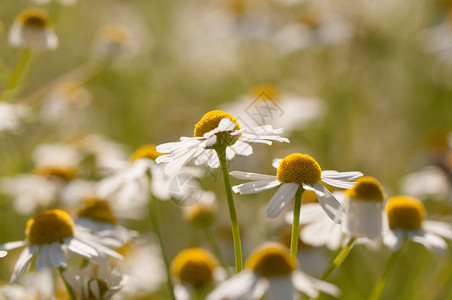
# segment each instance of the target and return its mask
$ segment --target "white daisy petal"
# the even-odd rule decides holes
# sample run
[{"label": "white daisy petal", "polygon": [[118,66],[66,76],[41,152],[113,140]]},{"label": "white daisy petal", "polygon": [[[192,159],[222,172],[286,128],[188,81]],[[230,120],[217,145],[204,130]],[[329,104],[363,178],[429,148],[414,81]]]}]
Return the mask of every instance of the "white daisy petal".
[{"label": "white daisy petal", "polygon": [[321,181],[329,185],[337,188],[346,189],[352,189],[355,184],[355,182],[351,182],[340,180],[328,178],[323,177],[325,178],[320,179],[323,180]]},{"label": "white daisy petal", "polygon": [[422,222],[422,227],[425,231],[433,233],[446,238],[452,240],[452,227],[450,224],[438,221],[432,221],[426,220]]},{"label": "white daisy petal", "polygon": [[281,214],[284,209],[291,201],[297,191],[300,185],[296,183],[283,183],[281,186],[272,198],[267,206],[266,211],[266,216],[270,218],[275,218]]},{"label": "white daisy petal", "polygon": [[404,240],[405,236],[403,230],[397,230],[391,231],[390,229],[385,235],[383,239],[385,245],[393,252],[397,251],[401,246]]},{"label": "white daisy petal", "polygon": [[51,262],[53,266],[57,268],[60,267],[66,268],[66,258],[62,248],[59,242],[55,242],[50,245],[49,257]]},{"label": "white daisy petal", "polygon": [[327,177],[326,178],[348,181],[353,181],[363,176],[364,175],[360,172],[356,171],[344,172],[340,172],[333,170],[324,170],[326,171],[321,171],[321,178]]},{"label": "white daisy petal", "polygon": [[439,254],[446,254],[447,244],[443,239],[438,236],[434,234],[425,232],[421,230],[413,232],[409,232],[409,236],[413,242],[419,243],[423,245],[429,250],[435,252]]},{"label": "white daisy petal", "polygon": [[233,171],[229,173],[232,177],[239,179],[246,180],[276,180],[277,178],[276,176],[263,174],[247,172],[237,171]]},{"label": "white daisy petal", "polygon": [[165,173],[168,175],[172,175],[174,174],[184,166],[189,160],[193,158],[198,151],[198,150],[199,149],[195,148],[186,152],[182,155],[178,157],[174,157],[171,161],[170,160],[165,168]]},{"label": "white daisy petal", "polygon": [[13,242],[9,242],[2,245],[0,245],[0,250],[9,250],[14,249],[25,246],[27,243],[24,241],[15,241]]},{"label": "white daisy petal", "polygon": [[37,250],[39,248],[35,247],[27,247],[29,246],[25,247],[18,259],[15,265],[10,282],[13,284],[18,283],[18,282],[23,275],[27,269],[34,254]]},{"label": "white daisy petal", "polygon": [[293,299],[297,299],[293,286],[291,276],[276,276],[268,279],[269,283],[269,286],[267,290],[266,297],[267,300],[279,300],[283,299],[288,300]]},{"label": "white daisy petal", "polygon": [[271,189],[281,184],[282,183],[278,180],[260,180],[256,181],[245,183],[235,186],[232,187],[232,189],[235,193],[239,193],[242,195],[257,193],[267,190]]},{"label": "white daisy petal", "polygon": [[328,216],[335,222],[339,224],[341,223],[344,217],[344,212],[345,214],[344,208],[340,203],[321,183],[316,183],[312,186],[307,184],[302,185],[305,190],[309,190],[314,191],[318,199],[319,203],[322,207]]},{"label": "white daisy petal", "polygon": [[51,267],[51,263],[49,257],[50,244],[44,244],[39,246],[40,249],[35,263],[35,266],[38,271],[41,271],[46,268],[50,268]]},{"label": "white daisy petal", "polygon": [[249,270],[243,270],[242,272],[228,280],[225,281],[219,284],[211,293],[207,295],[206,300],[222,300],[226,298],[239,298],[246,294],[250,292],[260,278],[251,271]]},{"label": "white daisy petal", "polygon": [[283,159],[279,158],[275,158],[277,159],[273,159],[272,164],[272,165],[274,168],[278,168],[280,163]]},{"label": "white daisy petal", "polygon": [[236,154],[244,156],[248,156],[252,154],[253,153],[253,149],[250,145],[239,140],[236,143],[230,147],[229,148],[233,150]]},{"label": "white daisy petal", "polygon": [[314,283],[311,277],[304,273],[300,271],[294,271],[292,275],[292,282],[295,289],[305,294],[311,298],[315,298],[318,297],[318,291],[315,287]]},{"label": "white daisy petal", "polygon": [[176,284],[174,288],[174,292],[177,300],[190,300],[193,292],[193,290],[190,285],[186,284]]}]

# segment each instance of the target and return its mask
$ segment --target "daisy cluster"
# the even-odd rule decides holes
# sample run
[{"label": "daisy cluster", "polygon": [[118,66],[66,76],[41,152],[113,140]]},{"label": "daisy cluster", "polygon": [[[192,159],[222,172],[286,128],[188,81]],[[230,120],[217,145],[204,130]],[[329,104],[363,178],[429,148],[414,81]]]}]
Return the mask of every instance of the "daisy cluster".
[{"label": "daisy cluster", "polygon": [[89,300],[128,299],[214,300],[379,299],[450,299],[452,220],[452,140],[450,71],[452,52],[451,4],[384,0],[378,3],[290,0],[145,1],[27,0],[1,5],[0,36],[7,46],[0,54],[0,299],[74,299]]}]

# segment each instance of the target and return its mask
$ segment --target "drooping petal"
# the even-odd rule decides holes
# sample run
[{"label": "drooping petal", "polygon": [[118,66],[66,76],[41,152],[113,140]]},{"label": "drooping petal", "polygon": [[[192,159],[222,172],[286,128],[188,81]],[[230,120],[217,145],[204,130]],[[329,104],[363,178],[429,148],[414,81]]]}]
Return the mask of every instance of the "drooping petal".
[{"label": "drooping petal", "polygon": [[384,235],[383,240],[384,244],[393,252],[397,251],[401,246],[404,240],[405,236],[404,231],[399,229],[400,230],[393,230],[395,231],[390,230]]},{"label": "drooping petal", "polygon": [[294,299],[298,299],[294,289],[292,282],[291,275],[287,276],[278,276],[272,277],[268,279],[269,283],[269,287],[268,287],[265,299],[270,300],[278,300],[285,299],[289,300]]},{"label": "drooping petal", "polygon": [[60,267],[66,268],[66,258],[62,248],[59,242],[55,242],[50,245],[49,257],[51,262],[53,266],[57,268]]},{"label": "drooping petal", "polygon": [[237,171],[231,171],[229,174],[233,177],[238,179],[245,180],[276,180],[277,178],[276,176],[263,174],[247,172]]},{"label": "drooping petal", "polygon": [[281,214],[284,209],[292,200],[300,185],[296,183],[283,183],[281,186],[272,198],[267,206],[266,211],[266,216],[270,218],[275,218]]},{"label": "drooping petal", "polygon": [[10,282],[13,284],[18,283],[18,282],[23,275],[27,269],[34,254],[38,249],[38,247],[30,246],[26,246],[28,247],[25,247],[18,259],[15,265],[15,266]]},{"label": "drooping petal", "polygon": [[273,188],[281,184],[282,183],[278,180],[260,180],[256,181],[244,183],[236,186],[232,186],[232,190],[236,193],[240,193],[242,195],[257,193]]},{"label": "drooping petal", "polygon": [[13,242],[9,242],[2,245],[0,245],[0,250],[9,250],[14,249],[25,246],[26,244],[26,242],[24,241],[15,241]]},{"label": "drooping petal", "polygon": [[446,238],[452,240],[452,226],[449,224],[444,222],[438,221],[432,221],[426,220],[422,222],[422,227],[425,231],[433,233]]},{"label": "drooping petal", "polygon": [[327,215],[335,222],[339,224],[341,223],[344,217],[345,212],[344,208],[341,204],[323,185],[319,183],[315,183],[314,185],[302,184],[302,185],[305,190],[309,190],[314,191],[318,199],[319,204],[321,205]]},{"label": "drooping petal", "polygon": [[408,234],[410,238],[413,242],[419,243],[423,245],[429,250],[439,254],[446,254],[447,252],[446,250],[448,246],[446,242],[443,239],[436,235],[431,233],[428,233],[422,230],[418,230],[418,231],[409,232]]},{"label": "drooping petal", "polygon": [[256,285],[260,278],[251,271],[249,270],[245,270],[237,275],[219,284],[211,293],[207,295],[206,300],[221,300],[229,298],[234,299],[241,298],[241,296],[243,300],[244,295],[249,294],[253,289]]},{"label": "drooping petal", "polygon": [[51,268],[51,265],[49,256],[50,244],[42,244],[44,245],[40,245],[39,253],[38,254],[35,264],[36,269],[39,271],[41,271],[46,268]]},{"label": "drooping petal", "polygon": [[250,145],[239,140],[235,143],[235,144],[229,147],[233,151],[238,155],[247,156],[251,155],[253,153],[253,149]]}]

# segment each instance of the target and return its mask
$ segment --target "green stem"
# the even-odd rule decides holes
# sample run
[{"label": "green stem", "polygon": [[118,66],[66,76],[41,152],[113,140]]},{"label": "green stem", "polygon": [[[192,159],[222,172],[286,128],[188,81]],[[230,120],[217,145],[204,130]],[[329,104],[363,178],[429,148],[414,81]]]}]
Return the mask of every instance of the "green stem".
[{"label": "green stem", "polygon": [[369,297],[369,300],[376,300],[380,299],[385,289],[386,285],[393,270],[395,266],[401,255],[402,251],[403,248],[406,243],[406,238],[405,240],[401,246],[400,249],[393,253],[391,253],[391,255],[387,262],[382,276],[377,282],[374,286],[372,291]]},{"label": "green stem", "polygon": [[301,209],[301,201],[302,195],[304,191],[302,188],[298,188],[298,189],[295,195],[295,199],[293,215],[293,219],[292,232],[290,250],[290,261],[296,266],[297,252],[299,236],[300,211]]},{"label": "green stem", "polygon": [[336,270],[342,263],[348,255],[350,252],[357,238],[353,237],[348,241],[348,242],[342,249],[335,258],[332,263],[324,273],[321,278],[321,280],[325,281],[330,277],[334,270]]},{"label": "green stem", "polygon": [[230,182],[226,156],[226,148],[222,149],[215,149],[218,156],[224,182],[228,205],[231,222],[234,246],[235,259],[236,273],[241,272],[243,268],[242,255],[239,226],[237,219],[236,213],[231,186]]},{"label": "green stem", "polygon": [[74,291],[63,275],[63,273],[65,270],[65,268],[61,267],[59,267],[58,270],[61,277],[65,285],[71,300],[77,300],[77,297]]},{"label": "green stem", "polygon": [[16,68],[11,76],[0,97],[0,100],[3,101],[9,100],[13,97],[15,90],[22,80],[22,78],[24,74],[28,64],[29,64],[32,52],[32,50],[30,49],[24,49],[21,54],[21,56],[18,64]]},{"label": "green stem", "polygon": [[211,229],[206,228],[205,230],[204,228],[204,232],[208,241],[210,244],[213,251],[215,255],[218,259],[222,267],[227,271],[227,265],[225,260],[222,254],[221,250],[216,241],[210,230]]},{"label": "green stem", "polygon": [[167,282],[171,297],[171,299],[176,300],[174,293],[174,287],[171,276],[170,271],[170,266],[169,262],[164,246],[159,224],[158,217],[158,211],[157,200],[150,192],[149,207],[149,214],[151,223],[155,233],[157,236],[162,256],[165,266],[167,278]]}]

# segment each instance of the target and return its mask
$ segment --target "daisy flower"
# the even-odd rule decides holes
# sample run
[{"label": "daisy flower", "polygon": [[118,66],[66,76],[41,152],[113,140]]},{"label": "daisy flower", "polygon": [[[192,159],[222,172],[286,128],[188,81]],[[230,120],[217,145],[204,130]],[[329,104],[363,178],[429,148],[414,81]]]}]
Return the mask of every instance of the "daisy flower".
[{"label": "daisy flower", "polygon": [[260,299],[265,295],[267,299],[275,300],[280,299],[299,299],[299,291],[312,298],[316,298],[320,291],[337,297],[341,294],[339,290],[336,286],[314,278],[297,269],[295,265],[290,261],[288,249],[280,243],[266,243],[254,251],[247,260],[245,270],[239,274],[221,283],[207,296],[206,300],[235,299]]},{"label": "daisy flower", "polygon": [[[77,0],[60,0],[56,1],[63,5],[68,6],[75,4]],[[40,4],[46,4],[52,1],[53,0],[31,0],[34,2]]]},{"label": "daisy flower", "polygon": [[384,237],[384,243],[391,251],[395,251],[400,248],[405,239],[409,239],[415,242],[423,245],[429,250],[437,253],[444,254],[448,246],[443,237],[452,241],[452,229],[451,225],[443,222],[435,221],[429,221],[425,220],[426,212],[422,202],[415,198],[401,195],[393,197],[389,199],[386,205],[386,211],[389,228]]},{"label": "daisy flower", "polygon": [[93,46],[93,56],[98,60],[106,62],[111,61],[121,56],[130,56],[136,53],[137,49],[137,45],[133,39],[131,34],[127,28],[119,24],[110,24],[102,27],[99,31]]},{"label": "daisy flower", "polygon": [[218,263],[215,257],[207,250],[200,248],[189,248],[178,253],[171,263],[171,273],[178,279],[179,283],[175,287],[175,295],[178,300],[187,300],[192,299],[192,294],[203,294],[205,289],[209,287],[209,285],[213,283]]},{"label": "daisy flower", "polygon": [[0,250],[9,250],[25,246],[15,266],[11,279],[11,283],[18,283],[29,266],[33,257],[36,257],[35,267],[39,271],[49,268],[66,268],[67,264],[67,256],[71,253],[79,255],[95,263],[104,264],[108,262],[106,255],[116,258],[121,259],[121,255],[102,245],[97,238],[86,232],[82,229],[75,226],[73,221],[69,215],[63,210],[56,209],[52,210],[48,210],[38,213],[28,220],[25,231],[26,239],[23,241],[10,242],[0,246]]},{"label": "daisy flower", "polygon": [[23,281],[20,285],[16,284],[12,285],[5,285],[0,288],[0,293],[6,297],[5,299],[21,300],[40,299],[54,299],[54,285],[50,269],[45,269],[41,272],[33,272],[29,274],[25,277]]},{"label": "daisy flower", "polygon": [[405,194],[413,196],[422,200],[431,199],[442,201],[452,201],[452,181],[446,172],[442,168],[435,166],[429,166],[418,172],[412,173],[403,177],[401,181],[401,191]]},{"label": "daisy flower", "polygon": [[91,265],[84,268],[73,267],[65,271],[63,275],[65,279],[73,289],[79,298],[81,300],[106,300],[110,299],[118,292],[122,289],[127,280],[117,269],[110,270],[108,265]]},{"label": "daisy flower", "polygon": [[293,153],[281,160],[275,160],[272,165],[277,168],[277,176],[237,171],[230,172],[230,175],[239,179],[252,180],[254,181],[242,184],[233,187],[233,191],[242,195],[262,192],[278,186],[281,186],[270,201],[266,209],[266,215],[270,218],[275,218],[279,216],[284,209],[291,201],[299,189],[315,192],[319,202],[323,209],[331,219],[337,223],[340,223],[343,217],[344,209],[335,197],[328,190],[323,184],[325,184],[335,187],[345,189],[353,187],[353,181],[362,176],[362,172],[352,172],[322,171],[319,164],[308,154]]},{"label": "daisy flower", "polygon": [[29,108],[22,104],[13,104],[1,102],[0,105],[0,132],[7,132],[5,131],[16,133],[21,133],[22,120],[28,116],[29,112]]},{"label": "daisy flower", "polygon": [[214,223],[216,219],[217,209],[216,197],[214,192],[208,191],[203,191],[202,195],[198,202],[193,205],[184,208],[183,213],[184,219],[192,226],[199,229],[204,229],[211,228]]},{"label": "daisy flower", "polygon": [[263,84],[255,87],[248,92],[248,94],[241,97],[236,101],[227,104],[222,107],[224,111],[234,115],[240,116],[241,121],[247,124],[264,125],[270,125],[276,128],[284,128],[285,132],[303,129],[321,116],[324,110],[324,106],[318,99],[301,97],[297,95],[281,92],[277,87],[267,84]]},{"label": "daisy flower", "polygon": [[165,173],[172,174],[176,172],[193,158],[195,158],[195,164],[200,165],[206,163],[213,168],[217,168],[221,165],[215,150],[226,148],[226,157],[229,161],[234,158],[236,154],[241,155],[248,156],[252,154],[252,148],[248,142],[263,143],[271,145],[272,141],[289,142],[289,140],[278,135],[284,131],[280,128],[275,130],[269,125],[257,127],[250,129],[241,129],[239,124],[235,118],[231,115],[219,110],[214,110],[205,114],[195,126],[194,133],[194,137],[181,137],[179,142],[168,143],[157,146],[157,151],[161,153],[168,153],[155,159],[157,163],[168,163],[165,168]]},{"label": "daisy flower", "polygon": [[23,48],[40,49],[47,49],[52,50],[57,48],[58,44],[58,39],[56,35],[52,24],[46,12],[37,8],[27,8],[20,13],[15,19],[11,27],[9,34],[9,42],[11,46]]}]

